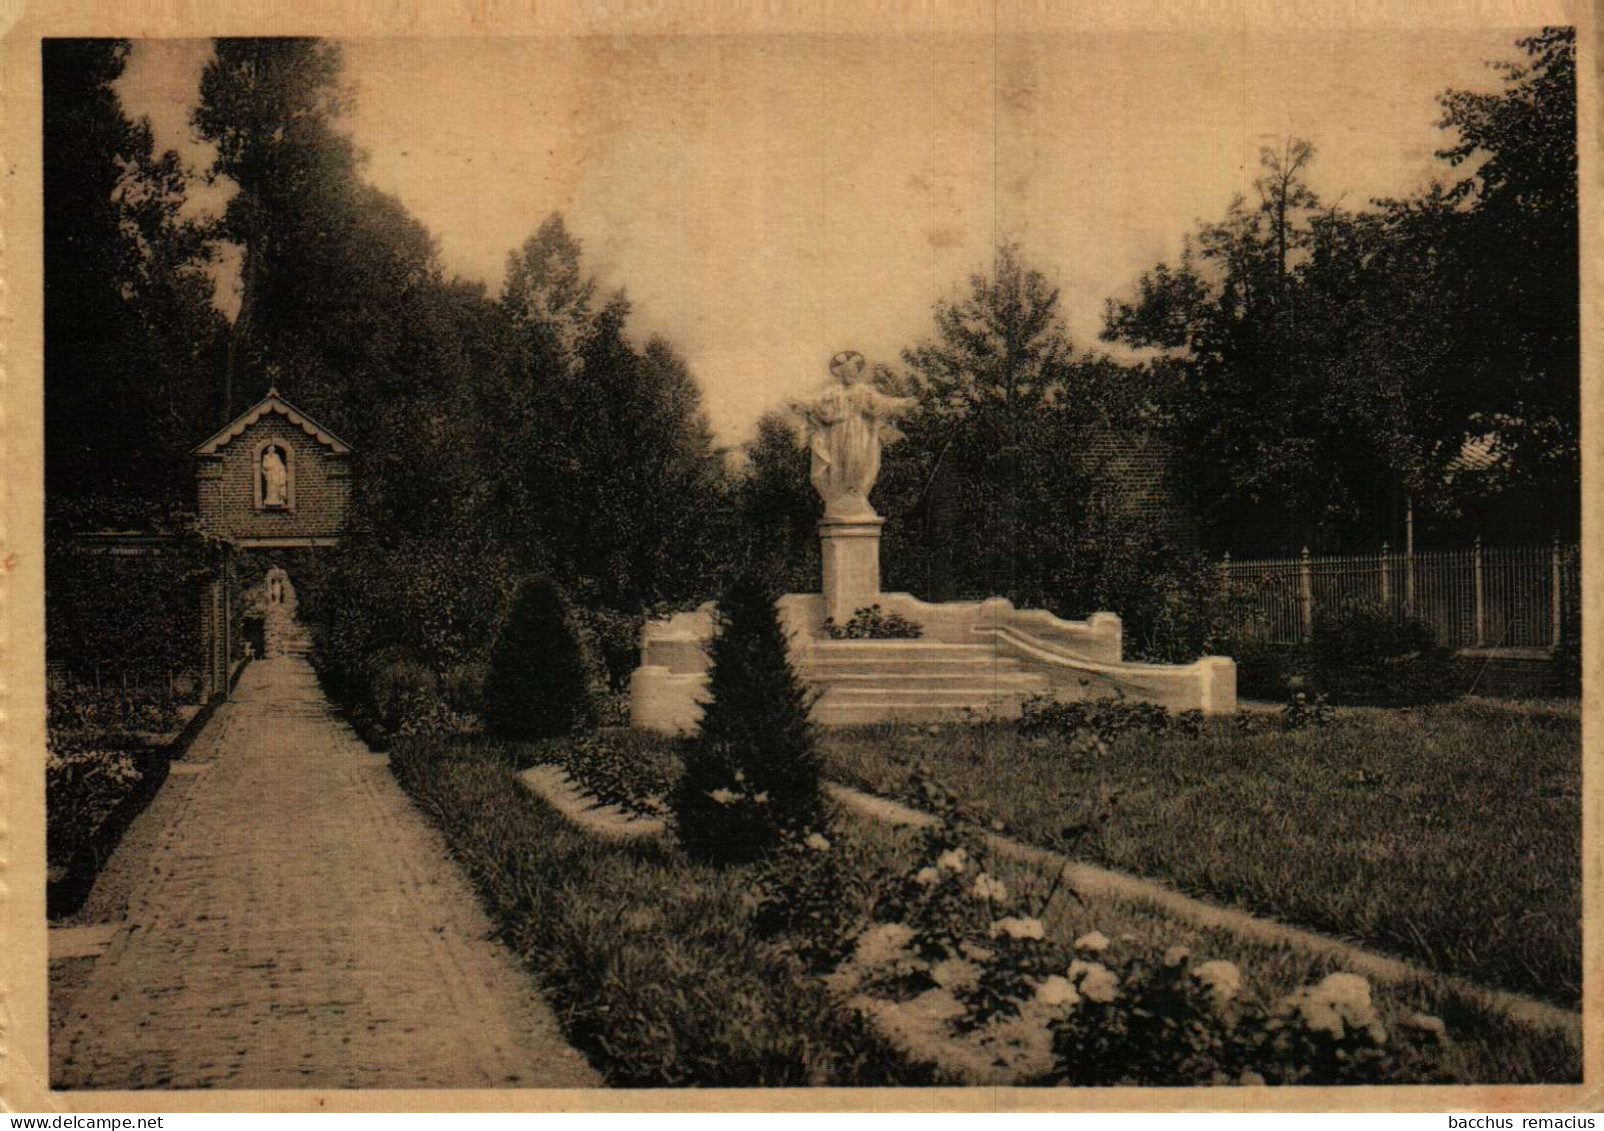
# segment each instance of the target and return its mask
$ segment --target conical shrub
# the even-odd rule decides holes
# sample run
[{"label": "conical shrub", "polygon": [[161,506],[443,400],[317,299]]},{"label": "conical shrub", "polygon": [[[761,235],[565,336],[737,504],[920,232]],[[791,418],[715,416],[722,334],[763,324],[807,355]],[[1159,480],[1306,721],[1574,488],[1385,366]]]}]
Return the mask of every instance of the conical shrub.
[{"label": "conical shrub", "polygon": [[725,591],[718,606],[718,630],[710,646],[709,695],[697,737],[687,747],[684,774],[672,796],[681,842],[695,855],[727,864],[751,860],[775,847],[784,833],[820,827],[822,816],[819,764],[809,717],[809,694],[790,665],[787,641],[776,610],[774,591],[754,574],[734,581]]},{"label": "conical shrub", "polygon": [[551,578],[540,575],[525,580],[519,588],[493,650],[484,690],[484,712],[489,729],[502,737],[524,741],[559,736],[592,724],[595,717],[584,654],[563,592]]}]

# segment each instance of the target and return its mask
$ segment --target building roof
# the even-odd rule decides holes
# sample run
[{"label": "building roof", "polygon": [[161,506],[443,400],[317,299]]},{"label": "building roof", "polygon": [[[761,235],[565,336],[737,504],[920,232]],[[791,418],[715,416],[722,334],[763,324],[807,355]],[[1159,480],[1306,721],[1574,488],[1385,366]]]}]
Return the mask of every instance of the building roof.
[{"label": "building roof", "polygon": [[1482,471],[1496,467],[1500,461],[1501,453],[1499,440],[1496,434],[1488,433],[1471,437],[1465,440],[1458,454],[1446,465],[1446,469],[1450,474],[1467,471]]},{"label": "building roof", "polygon": [[193,455],[205,456],[213,455],[269,413],[277,413],[328,448],[331,454],[342,455],[349,454],[352,449],[332,433],[283,399],[274,387],[264,398],[194,449]]}]

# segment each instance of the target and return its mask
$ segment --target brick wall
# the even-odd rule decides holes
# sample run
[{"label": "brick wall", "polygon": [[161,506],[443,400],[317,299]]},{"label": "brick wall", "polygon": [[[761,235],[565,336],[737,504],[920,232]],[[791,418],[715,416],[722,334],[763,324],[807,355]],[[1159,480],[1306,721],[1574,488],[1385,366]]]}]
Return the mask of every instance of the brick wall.
[{"label": "brick wall", "polygon": [[1077,453],[1084,470],[1109,488],[1117,512],[1146,528],[1161,530],[1182,546],[1195,546],[1198,533],[1194,515],[1179,486],[1173,450],[1159,435],[1144,432],[1105,430],[1086,434]]},{"label": "brick wall", "polygon": [[[197,511],[206,530],[221,536],[236,538],[336,537],[344,528],[350,498],[349,457],[334,454],[299,427],[277,413],[268,413],[218,450],[217,455],[197,457]],[[256,504],[256,473],[261,445],[270,438],[292,451],[293,510],[260,510]]]}]

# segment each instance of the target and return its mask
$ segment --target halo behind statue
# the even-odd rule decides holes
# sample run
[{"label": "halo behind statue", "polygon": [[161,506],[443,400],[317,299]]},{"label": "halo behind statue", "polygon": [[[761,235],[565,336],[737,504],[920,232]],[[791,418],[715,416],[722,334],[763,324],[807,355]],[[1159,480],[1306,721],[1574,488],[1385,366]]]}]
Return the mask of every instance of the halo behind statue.
[{"label": "halo behind statue", "polygon": [[866,365],[863,355],[854,350],[845,350],[835,354],[831,359],[829,366],[831,374],[844,383],[850,383],[860,378]]}]

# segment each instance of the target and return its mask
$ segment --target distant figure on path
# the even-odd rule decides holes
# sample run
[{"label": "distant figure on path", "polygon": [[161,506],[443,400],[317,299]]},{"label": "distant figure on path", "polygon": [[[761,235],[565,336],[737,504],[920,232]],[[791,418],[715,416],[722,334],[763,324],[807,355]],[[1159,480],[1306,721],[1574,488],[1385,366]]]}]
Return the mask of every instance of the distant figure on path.
[{"label": "distant figure on path", "polygon": [[793,408],[805,418],[809,427],[812,458],[811,481],[825,502],[825,519],[849,520],[876,517],[867,497],[880,471],[882,437],[894,438],[896,434],[888,422],[913,407],[914,399],[882,394],[864,379],[865,361],[860,353],[848,350],[834,355],[829,366],[834,379],[823,387],[811,401],[793,403]]}]

